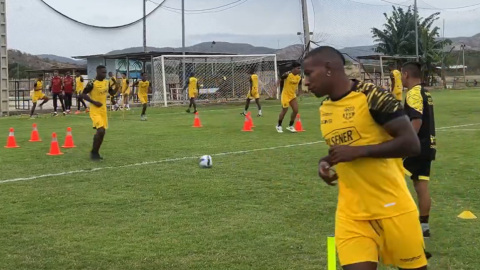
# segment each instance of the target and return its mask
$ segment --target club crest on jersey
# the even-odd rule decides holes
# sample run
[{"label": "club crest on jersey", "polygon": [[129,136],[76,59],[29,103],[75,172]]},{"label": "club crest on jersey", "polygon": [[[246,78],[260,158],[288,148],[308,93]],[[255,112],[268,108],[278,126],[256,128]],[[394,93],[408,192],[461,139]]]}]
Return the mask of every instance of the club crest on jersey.
[{"label": "club crest on jersey", "polygon": [[343,118],[346,120],[350,120],[354,117],[355,113],[355,107],[351,106],[352,107],[346,107],[344,110]]},{"label": "club crest on jersey", "polygon": [[356,127],[351,126],[353,127],[348,127],[334,130],[324,136],[326,144],[330,146],[335,145],[349,145],[361,139],[361,136]]}]

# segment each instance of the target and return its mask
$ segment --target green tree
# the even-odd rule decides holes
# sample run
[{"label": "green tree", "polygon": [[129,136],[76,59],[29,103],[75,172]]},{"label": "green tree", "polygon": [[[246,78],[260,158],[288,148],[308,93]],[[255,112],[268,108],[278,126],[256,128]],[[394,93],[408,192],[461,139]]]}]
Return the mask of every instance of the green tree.
[{"label": "green tree", "polygon": [[440,12],[432,14],[424,19],[420,17],[416,21],[414,11],[410,6],[406,10],[393,6],[393,10],[391,14],[383,13],[386,21],[382,29],[372,28],[372,34],[377,44],[375,51],[387,55],[416,55],[415,26],[418,25],[419,42],[419,52],[420,60],[423,66],[424,76],[424,82],[431,83],[436,66],[440,64],[442,60],[444,47],[453,43],[448,39],[439,39],[439,27],[433,27],[433,23],[439,19]]},{"label": "green tree", "polygon": [[9,63],[8,67],[9,71],[9,78],[14,79],[21,78],[19,79],[24,79],[28,77],[28,73],[26,72],[29,68],[27,66],[20,64],[13,62],[15,63]]}]

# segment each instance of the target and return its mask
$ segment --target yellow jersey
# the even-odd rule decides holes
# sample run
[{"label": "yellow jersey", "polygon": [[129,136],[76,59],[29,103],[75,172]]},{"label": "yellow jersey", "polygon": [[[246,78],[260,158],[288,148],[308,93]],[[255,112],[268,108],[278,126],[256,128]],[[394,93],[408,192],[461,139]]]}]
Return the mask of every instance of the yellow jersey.
[{"label": "yellow jersey", "polygon": [[43,81],[39,80],[37,80],[34,85],[34,91],[42,91],[43,89]]},{"label": "yellow jersey", "polygon": [[251,83],[251,91],[253,92],[258,91],[259,86],[259,82],[258,75],[256,74],[252,74],[250,79]]},{"label": "yellow jersey", "polygon": [[79,77],[76,77],[75,82],[75,89],[77,93],[81,93],[82,92],[84,88],[84,84],[83,79],[81,76],[77,76]]},{"label": "yellow jersey", "polygon": [[293,73],[289,73],[284,80],[282,95],[288,96],[291,97],[296,97],[296,92],[298,88],[298,86],[301,80],[301,76],[299,75],[294,75]]},{"label": "yellow jersey", "polygon": [[[350,162],[337,164],[335,169],[338,176],[338,184],[339,190],[337,210],[337,216],[343,217],[355,220],[372,220],[392,217],[416,210],[416,206],[406,184],[402,159],[398,158],[385,159],[381,158],[361,158]],[[391,93],[372,84],[358,81],[354,81],[351,91],[339,100],[325,99],[320,107],[321,129],[324,138],[327,145],[343,145],[360,146],[381,144],[392,139],[382,126],[391,120],[405,115],[402,105]]]},{"label": "yellow jersey", "polygon": [[190,93],[198,91],[198,87],[197,86],[198,82],[197,78],[193,77],[190,77],[189,80],[188,88],[189,92]]},{"label": "yellow jersey", "polygon": [[138,82],[138,95],[142,95],[144,96],[148,95],[148,91],[150,86],[150,82],[148,81],[144,81],[142,80]]},{"label": "yellow jersey", "polygon": [[397,100],[402,100],[402,96],[403,88],[401,77],[401,72],[397,70],[393,70],[391,73],[391,78],[393,79],[394,83],[394,87],[392,90],[393,93]]},{"label": "yellow jersey", "polygon": [[125,79],[122,79],[122,92],[126,92],[128,90],[129,84],[129,80],[127,78],[123,78]]},{"label": "yellow jersey", "polygon": [[114,90],[116,90],[117,86],[117,83],[116,78],[112,77],[111,77],[109,81],[109,87]]},{"label": "yellow jersey", "polygon": [[92,89],[89,93],[91,99],[98,102],[102,103],[102,107],[93,106],[95,105],[90,106],[90,114],[94,114],[96,113],[100,114],[103,113],[107,114],[107,107],[106,105],[107,97],[109,90],[109,83],[106,79],[101,81],[99,80],[94,80],[88,83],[85,89]]}]

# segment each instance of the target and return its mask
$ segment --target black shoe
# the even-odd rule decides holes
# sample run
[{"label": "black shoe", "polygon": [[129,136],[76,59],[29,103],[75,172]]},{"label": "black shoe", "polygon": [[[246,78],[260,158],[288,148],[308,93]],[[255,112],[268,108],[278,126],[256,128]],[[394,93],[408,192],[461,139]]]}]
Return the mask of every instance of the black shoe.
[{"label": "black shoe", "polygon": [[432,254],[426,251],[425,250],[425,255],[427,259],[427,260],[431,258],[432,256]]},{"label": "black shoe", "polygon": [[95,162],[103,161],[103,158],[97,153],[91,153],[90,156],[91,160]]},{"label": "black shoe", "polygon": [[187,109],[186,112],[189,113],[190,113],[190,109]]},{"label": "black shoe", "polygon": [[430,233],[429,229],[424,231],[423,232],[423,237],[428,239],[429,237],[430,239]]},{"label": "black shoe", "polygon": [[197,111],[196,109],[193,113],[195,113],[193,114],[197,113]]},{"label": "black shoe", "polygon": [[245,116],[247,115],[243,112],[241,113],[240,114],[240,115]]}]

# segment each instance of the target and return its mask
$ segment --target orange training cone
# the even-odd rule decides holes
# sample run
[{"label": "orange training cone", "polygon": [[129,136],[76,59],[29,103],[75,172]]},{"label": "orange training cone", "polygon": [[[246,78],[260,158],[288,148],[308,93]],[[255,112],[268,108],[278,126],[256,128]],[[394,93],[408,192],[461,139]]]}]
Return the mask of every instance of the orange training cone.
[{"label": "orange training cone", "polygon": [[252,122],[250,121],[248,116],[245,116],[245,119],[243,129],[240,131],[249,132],[253,131],[252,128]]},{"label": "orange training cone", "polygon": [[299,132],[303,132],[307,130],[304,130],[301,122],[300,116],[301,115],[297,114],[297,118],[295,126],[296,131]]},{"label": "orange training cone", "polygon": [[29,142],[41,142],[41,141],[37,127],[38,126],[34,123],[32,126],[31,138],[30,138]]},{"label": "orange training cone", "polygon": [[56,132],[52,133],[52,139],[51,143],[50,152],[46,154],[52,156],[59,155],[63,155],[63,154],[60,150],[58,142]]},{"label": "orange training cone", "polygon": [[198,111],[197,113],[196,111],[195,116],[193,127],[198,128],[202,127],[200,119],[198,115]]},{"label": "orange training cone", "polygon": [[7,143],[5,147],[6,148],[17,148],[19,147],[16,142],[16,140],[14,134],[14,129],[12,128],[10,128],[9,133],[9,135],[7,139]]},{"label": "orange training cone", "polygon": [[254,128],[255,126],[253,122],[253,120],[251,116],[251,114],[249,111],[246,116],[248,117],[251,127]]},{"label": "orange training cone", "polygon": [[76,146],[74,144],[73,140],[72,131],[70,127],[67,128],[67,133],[64,144],[62,147],[63,148],[75,148]]}]

